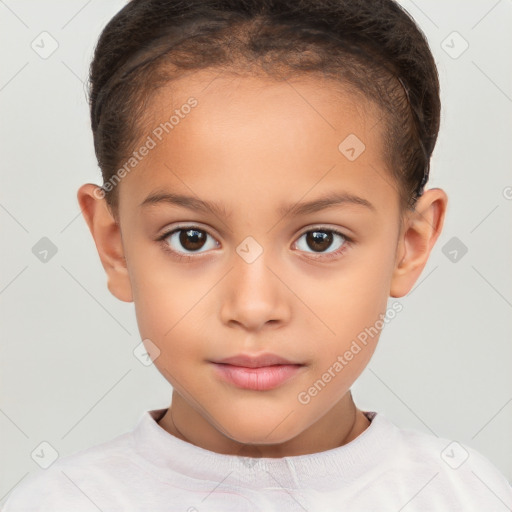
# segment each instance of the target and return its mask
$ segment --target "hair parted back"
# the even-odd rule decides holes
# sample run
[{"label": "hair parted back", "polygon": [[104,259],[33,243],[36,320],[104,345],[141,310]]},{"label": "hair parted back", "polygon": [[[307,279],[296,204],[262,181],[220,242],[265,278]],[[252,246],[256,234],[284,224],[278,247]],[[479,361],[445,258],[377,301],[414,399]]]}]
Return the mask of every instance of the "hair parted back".
[{"label": "hair parted back", "polygon": [[[95,151],[105,184],[110,179],[143,135],[145,107],[158,87],[194,70],[217,68],[235,72],[250,69],[262,71],[277,79],[284,79],[287,75],[308,74],[331,78],[372,100],[381,108],[384,140],[384,158],[398,189],[402,209],[413,206],[428,180],[430,160],[438,135],[440,120],[439,80],[436,65],[425,36],[408,13],[393,0],[131,0],[108,23],[99,37],[90,67],[89,82],[89,100]],[[117,191],[105,193],[108,204],[116,210]]]}]

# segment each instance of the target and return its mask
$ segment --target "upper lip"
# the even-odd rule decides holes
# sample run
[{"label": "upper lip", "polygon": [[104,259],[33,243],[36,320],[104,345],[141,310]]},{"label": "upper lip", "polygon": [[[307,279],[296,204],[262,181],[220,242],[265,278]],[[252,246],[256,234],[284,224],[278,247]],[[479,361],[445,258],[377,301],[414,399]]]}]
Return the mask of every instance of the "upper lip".
[{"label": "upper lip", "polygon": [[268,353],[258,355],[242,354],[237,355],[213,362],[215,363],[228,364],[237,366],[253,368],[277,365],[297,365],[302,363],[293,362],[274,354]]}]

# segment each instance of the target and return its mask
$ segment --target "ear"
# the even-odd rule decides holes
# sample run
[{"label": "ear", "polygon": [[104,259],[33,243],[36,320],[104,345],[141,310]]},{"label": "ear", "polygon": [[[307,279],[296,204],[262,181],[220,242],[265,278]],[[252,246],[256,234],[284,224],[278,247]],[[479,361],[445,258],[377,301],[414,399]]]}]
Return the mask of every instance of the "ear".
[{"label": "ear", "polygon": [[397,256],[391,281],[390,292],[390,297],[403,297],[410,291],[422,272],[428,260],[430,253],[442,230],[446,213],[448,198],[443,190],[435,188],[424,192],[422,196],[418,199],[414,211],[408,213],[401,230],[400,236],[397,247]]},{"label": "ear", "polygon": [[81,186],[78,191],[77,198],[82,212],[93,238],[102,264],[107,274],[107,285],[110,292],[121,301],[129,302],[133,301],[131,285],[123,247],[121,233],[119,224],[112,214],[104,197],[104,190],[94,184],[89,183]]}]

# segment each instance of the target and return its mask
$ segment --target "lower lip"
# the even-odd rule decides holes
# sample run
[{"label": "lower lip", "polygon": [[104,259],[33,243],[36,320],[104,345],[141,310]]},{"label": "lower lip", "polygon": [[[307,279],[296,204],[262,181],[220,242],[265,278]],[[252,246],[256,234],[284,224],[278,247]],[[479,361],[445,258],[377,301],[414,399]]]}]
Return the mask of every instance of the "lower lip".
[{"label": "lower lip", "polygon": [[250,368],[218,363],[213,363],[219,376],[224,380],[240,388],[261,391],[269,390],[277,387],[285,382],[297,374],[304,365],[295,365],[289,364],[277,365],[255,368]]}]

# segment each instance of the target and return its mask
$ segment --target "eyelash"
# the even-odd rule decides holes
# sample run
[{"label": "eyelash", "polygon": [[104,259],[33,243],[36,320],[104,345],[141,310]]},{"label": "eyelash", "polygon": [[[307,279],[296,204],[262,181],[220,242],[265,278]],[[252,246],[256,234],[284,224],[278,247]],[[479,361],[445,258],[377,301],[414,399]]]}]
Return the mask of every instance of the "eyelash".
[{"label": "eyelash", "polygon": [[[297,241],[306,234],[316,231],[335,234],[341,236],[344,240],[343,245],[335,251],[328,253],[317,253],[321,256],[307,256],[308,259],[317,260],[328,261],[335,258],[341,257],[345,252],[353,243],[353,239],[349,237],[337,229],[320,226],[316,226],[303,232],[298,236]],[[166,232],[157,238],[157,241],[161,243],[164,250],[179,261],[190,261],[195,259],[198,257],[180,253],[172,249],[166,241],[168,237],[177,232],[183,231],[187,229],[195,229],[207,233],[207,235],[212,236],[204,229],[194,225],[184,225]]]}]

